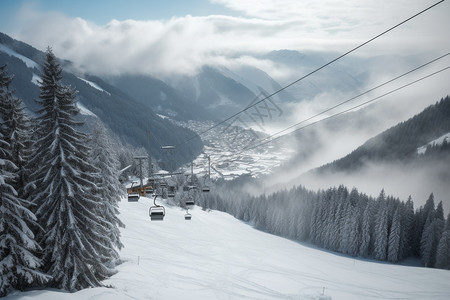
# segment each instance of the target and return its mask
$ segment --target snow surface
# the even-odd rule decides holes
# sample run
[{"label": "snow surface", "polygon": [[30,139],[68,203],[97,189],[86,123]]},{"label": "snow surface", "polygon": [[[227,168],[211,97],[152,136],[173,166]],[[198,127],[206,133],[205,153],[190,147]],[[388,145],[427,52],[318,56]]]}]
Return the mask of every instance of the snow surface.
[{"label": "snow surface", "polygon": [[103,89],[97,84],[94,82],[84,79],[80,77],[77,78],[83,81],[92,87],[100,91],[104,92],[108,95],[110,96],[111,94]]},{"label": "snow surface", "polygon": [[6,46],[7,45],[0,44],[0,51],[1,51],[9,55],[9,56],[13,56],[21,60],[25,63],[27,67],[33,69],[33,68],[40,69],[39,65],[34,61],[20,54]]},{"label": "snow surface", "polygon": [[41,81],[41,77],[38,75],[34,73],[33,73],[31,81],[32,83],[38,86],[40,86],[39,82]]},{"label": "snow surface", "polygon": [[156,114],[163,119],[167,119],[168,117],[164,115],[160,114]]},{"label": "snow surface", "polygon": [[82,104],[79,102],[77,102],[77,107],[79,108],[80,112],[80,114],[91,116],[97,117],[96,116],[93,112],[88,109]]},{"label": "snow surface", "polygon": [[[205,154],[209,155],[211,160],[211,179],[222,178],[226,180],[234,179],[244,174],[248,174],[254,177],[259,177],[263,175],[271,173],[274,168],[289,160],[295,152],[291,145],[285,144],[283,142],[275,141],[276,148],[273,144],[266,144],[261,147],[255,148],[249,147],[265,141],[266,134],[259,132],[253,132],[245,130],[241,127],[235,131],[226,126],[218,126],[202,135],[202,139],[205,145],[203,152],[193,161],[194,165],[194,173],[201,177],[206,176],[208,171],[208,161]],[[198,133],[203,132],[210,128],[214,123],[192,121],[185,123],[178,122],[177,124],[184,126]],[[190,169],[190,165],[185,168]]]},{"label": "snow surface", "polygon": [[117,268],[119,272],[104,283],[113,287],[86,289],[73,294],[56,290],[43,290],[12,294],[4,299],[68,300],[83,299],[107,300],[122,299],[347,299],[450,299],[450,271],[398,265],[353,258],[321,250],[259,231],[227,214],[216,211],[206,212],[197,207],[190,211],[193,220],[184,221],[185,211],[178,207],[166,207],[166,216],[163,221],[150,222],[148,212],[152,200],[142,196],[138,202],[127,202],[123,199],[120,205],[121,219],[127,226],[121,230],[124,247],[121,252],[121,258],[126,261]]},{"label": "snow surface", "polygon": [[445,139],[448,142],[450,142],[450,133],[447,133],[442,136],[430,142],[426,145],[417,148],[417,153],[420,154],[424,154],[426,151],[428,145],[433,146],[442,145]]}]

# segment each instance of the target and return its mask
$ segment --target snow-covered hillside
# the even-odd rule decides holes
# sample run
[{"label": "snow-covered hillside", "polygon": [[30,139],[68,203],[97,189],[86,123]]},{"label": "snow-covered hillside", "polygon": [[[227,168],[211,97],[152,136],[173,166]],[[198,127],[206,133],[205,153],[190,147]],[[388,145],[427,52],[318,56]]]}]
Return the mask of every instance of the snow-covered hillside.
[{"label": "snow-covered hillside", "polygon": [[120,253],[125,262],[118,267],[118,273],[104,283],[113,288],[98,288],[83,290],[73,294],[52,290],[43,290],[12,294],[4,299],[68,300],[83,299],[108,300],[117,299],[299,299],[450,299],[449,285],[450,271],[390,264],[356,259],[320,250],[256,230],[226,214],[216,211],[206,212],[197,207],[192,210],[192,220],[184,221],[184,211],[178,207],[166,207],[166,216],[163,222],[150,221],[148,215],[151,200],[143,197],[137,202],[120,202],[121,219],[127,226],[122,232],[122,240],[126,247]]},{"label": "snow-covered hillside", "polygon": [[419,154],[423,154],[425,153],[428,146],[435,146],[442,145],[444,142],[445,141],[449,142],[450,140],[450,133],[446,133],[440,137],[430,142],[426,145],[417,148],[417,153]]},{"label": "snow-covered hillside", "polygon": [[96,89],[105,93],[110,96],[112,95],[110,93],[106,91],[102,88],[96,83],[85,79],[80,77],[76,77],[86,83],[90,86]]},{"label": "snow-covered hillside", "polygon": [[41,69],[39,65],[34,61],[18,53],[5,45],[1,44],[0,45],[0,51],[5,53],[11,56],[13,56],[21,60],[25,63],[28,68],[33,69],[35,69],[34,68],[39,70]]}]

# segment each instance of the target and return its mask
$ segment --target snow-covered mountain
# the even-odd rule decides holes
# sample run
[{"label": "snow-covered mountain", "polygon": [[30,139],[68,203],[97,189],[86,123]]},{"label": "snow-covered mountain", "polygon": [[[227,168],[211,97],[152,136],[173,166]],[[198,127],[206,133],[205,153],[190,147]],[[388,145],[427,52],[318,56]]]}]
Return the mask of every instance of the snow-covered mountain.
[{"label": "snow-covered mountain", "polygon": [[116,76],[110,76],[105,79],[112,85],[118,88],[134,98],[140,103],[150,108],[158,114],[177,120],[187,121],[188,120],[212,120],[214,119],[204,107],[188,99],[183,91],[177,91],[164,82],[149,75],[123,74]]},{"label": "snow-covered mountain", "polygon": [[172,207],[163,202],[166,208],[166,216],[162,222],[149,221],[148,210],[152,203],[151,199],[141,197],[138,202],[119,202],[120,217],[127,227],[121,230],[124,247],[120,254],[124,262],[117,268],[119,272],[103,283],[109,287],[87,289],[72,293],[52,289],[13,293],[4,298],[8,300],[28,299],[51,300],[94,299],[98,300],[133,299],[273,299],[325,300],[404,299],[431,299],[442,300],[450,298],[448,286],[450,271],[414,266],[414,261],[404,262],[409,265],[383,263],[351,257],[317,249],[307,244],[302,244],[259,231],[227,214],[216,211],[207,212],[198,207],[191,210],[192,218],[189,222],[184,219],[185,211],[178,207]]},{"label": "snow-covered mountain", "polygon": [[[98,77],[85,74],[80,74],[73,70],[69,61],[61,61],[64,70],[62,82],[66,85],[70,85],[77,90],[78,103],[81,110],[81,119],[89,126],[92,122],[100,120],[118,136],[122,141],[135,147],[148,148],[148,133],[151,129],[153,147],[149,150],[156,159],[166,159],[167,153],[161,150],[160,146],[177,144],[181,141],[192,137],[194,133],[188,129],[177,125],[170,121],[159,116],[153,111],[152,106],[143,104],[121,90]],[[7,64],[7,72],[15,76],[11,84],[14,95],[22,99],[30,114],[34,114],[39,108],[35,100],[40,96],[39,84],[41,68],[45,57],[44,53],[22,42],[15,40],[4,34],[0,33],[0,66]],[[177,162],[184,163],[190,161],[201,152],[202,144],[200,139],[195,139],[196,143],[186,145],[186,151],[178,153]]]},{"label": "snow-covered mountain", "polygon": [[[193,76],[175,76],[166,80],[169,84],[195,103],[202,106],[214,116],[219,119],[223,119],[245,108],[249,105],[281,89],[281,85],[266,73],[260,69],[248,66],[244,66],[233,70],[221,67],[204,66],[199,73]],[[270,99],[278,105],[295,100],[288,92],[283,91]]]},{"label": "snow-covered mountain", "polygon": [[[360,69],[353,73],[352,63],[343,63],[341,64],[334,64],[330,65],[325,69],[313,74],[288,88],[287,91],[294,96],[297,101],[311,99],[322,93],[345,93],[351,91],[357,91],[363,86],[367,79],[368,74]],[[309,52],[303,53],[291,50],[280,50],[271,52],[261,57],[272,62],[278,68],[290,71],[290,76],[286,76],[279,81],[283,85],[289,84],[322,66],[336,57],[338,54],[330,53],[319,53]],[[363,60],[357,62],[360,65],[367,62]]]}]

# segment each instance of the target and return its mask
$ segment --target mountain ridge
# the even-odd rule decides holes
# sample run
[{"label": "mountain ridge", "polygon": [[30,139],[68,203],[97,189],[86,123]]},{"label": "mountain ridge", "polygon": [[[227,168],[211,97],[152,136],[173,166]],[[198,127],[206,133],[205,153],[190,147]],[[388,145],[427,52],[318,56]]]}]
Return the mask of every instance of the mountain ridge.
[{"label": "mountain ridge", "polygon": [[[96,76],[86,76],[86,78],[80,78],[80,74],[71,73],[63,68],[63,76],[62,83],[74,87],[78,92],[77,96],[80,103],[97,117],[82,115],[83,119],[89,123],[92,118],[97,118],[101,121],[125,142],[135,147],[142,147],[151,152],[152,156],[159,160],[169,160],[168,154],[161,150],[160,146],[177,144],[196,135],[193,131],[175,124],[169,120],[159,117],[151,108],[140,103],[127,94]],[[13,93],[23,101],[28,111],[32,114],[37,111],[39,105],[33,100],[39,98],[39,88],[36,80],[40,71],[35,67],[31,68],[27,66],[25,62],[10,52],[13,51],[33,61],[38,65],[42,65],[44,53],[22,42],[15,40],[0,32],[0,42],[3,46],[3,52],[0,48],[0,65],[7,64],[7,71],[14,76],[11,86]],[[193,142],[185,146],[187,151],[179,152],[174,163],[180,165],[190,161],[200,153],[203,145],[198,136]],[[153,148],[148,150],[148,138],[149,130],[151,131]],[[86,82],[86,79],[100,86],[106,93]],[[62,61],[61,65],[70,66],[70,62]],[[4,47],[8,48],[12,51],[7,51]]]}]

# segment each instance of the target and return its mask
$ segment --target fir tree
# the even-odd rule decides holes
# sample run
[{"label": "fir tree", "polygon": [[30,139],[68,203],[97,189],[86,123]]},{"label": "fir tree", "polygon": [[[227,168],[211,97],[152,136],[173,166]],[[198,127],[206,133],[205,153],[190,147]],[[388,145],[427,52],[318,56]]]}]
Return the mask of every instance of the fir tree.
[{"label": "fir tree", "polygon": [[436,257],[436,262],[435,267],[438,268],[450,270],[450,230],[446,230],[442,235],[438,245]]},{"label": "fir tree", "polygon": [[392,224],[390,229],[388,245],[388,253],[387,257],[388,261],[393,262],[397,262],[399,261],[400,251],[401,229],[401,218],[399,208],[397,208],[394,214]]},{"label": "fir tree", "polygon": [[110,266],[114,266],[119,257],[115,248],[121,249],[123,245],[120,240],[120,231],[118,227],[126,227],[118,218],[119,211],[118,204],[120,197],[125,193],[119,181],[118,161],[111,155],[111,146],[107,139],[106,129],[99,124],[95,124],[92,136],[91,149],[91,164],[97,168],[99,172],[96,182],[97,187],[99,190],[99,194],[102,200],[101,209],[98,213],[104,219],[102,222],[104,226],[108,228],[108,234],[104,237],[105,251],[104,255],[111,258],[104,263],[109,263]]},{"label": "fir tree", "polygon": [[[0,266],[0,297],[4,296],[13,290],[22,290],[28,287],[42,284],[50,278],[36,269],[41,266],[41,260],[34,255],[39,248],[34,238],[34,234],[29,228],[35,225],[36,217],[27,207],[29,203],[19,197],[13,185],[17,180],[18,176],[16,174],[18,168],[11,160],[16,154],[14,145],[20,144],[20,140],[15,139],[21,137],[14,134],[15,127],[13,110],[10,109],[16,101],[9,90],[9,85],[12,79],[6,72],[6,67],[0,67],[0,101],[1,105],[0,114],[1,119],[0,146]],[[10,142],[6,142],[3,134],[7,134],[6,139]]]},{"label": "fir tree", "polygon": [[409,196],[407,201],[404,206],[402,217],[402,224],[401,247],[400,259],[406,258],[412,254],[413,241],[414,237],[414,207],[413,202],[411,196]]},{"label": "fir tree", "polygon": [[[436,261],[436,257],[437,249],[445,224],[443,213],[442,202],[439,203],[437,209],[434,209],[434,197],[431,195],[429,199],[425,205],[429,204],[431,208],[427,208],[428,213],[426,221],[424,227],[420,243],[420,247],[421,259],[425,267],[433,267]],[[432,203],[432,208],[431,205],[431,201]]]},{"label": "fir tree", "polygon": [[361,238],[361,243],[359,251],[359,255],[363,257],[369,257],[372,251],[371,246],[372,242],[371,242],[373,234],[373,229],[372,231],[373,226],[374,210],[374,201],[369,201],[366,206],[365,211],[364,209],[363,216]]},{"label": "fir tree", "polygon": [[388,208],[384,196],[384,191],[382,191],[378,199],[380,203],[380,207],[375,219],[374,238],[374,258],[380,260],[386,260],[387,255],[388,235]]},{"label": "fir tree", "polygon": [[5,87],[0,107],[0,114],[3,120],[1,128],[5,141],[9,144],[10,154],[10,160],[14,163],[17,168],[15,172],[16,175],[12,183],[11,183],[21,198],[25,198],[23,188],[28,180],[27,179],[28,171],[26,168],[27,162],[31,149],[31,121],[29,117],[25,112],[25,108],[21,99],[14,97],[8,89],[9,84],[12,80],[12,76],[8,77],[3,67],[0,72],[4,75],[0,75],[0,85]]},{"label": "fir tree", "polygon": [[88,287],[100,286],[100,280],[112,272],[109,267],[103,263],[107,258],[98,250],[104,247],[103,239],[108,233],[107,229],[102,223],[102,219],[98,214],[101,209],[97,188],[94,183],[96,169],[88,164],[89,149],[86,145],[88,140],[88,136],[75,129],[83,124],[74,120],[79,111],[76,105],[74,89],[61,85],[62,70],[50,48],[48,48],[40,88],[41,92],[38,102],[42,107],[38,112],[38,125],[37,132],[38,138],[35,144],[35,154],[31,161],[33,166],[37,166],[33,174],[34,181],[30,184],[35,188],[31,195],[36,208],[36,216],[44,231],[38,236],[40,244],[43,248],[44,270],[53,277],[51,286],[72,291]]}]

